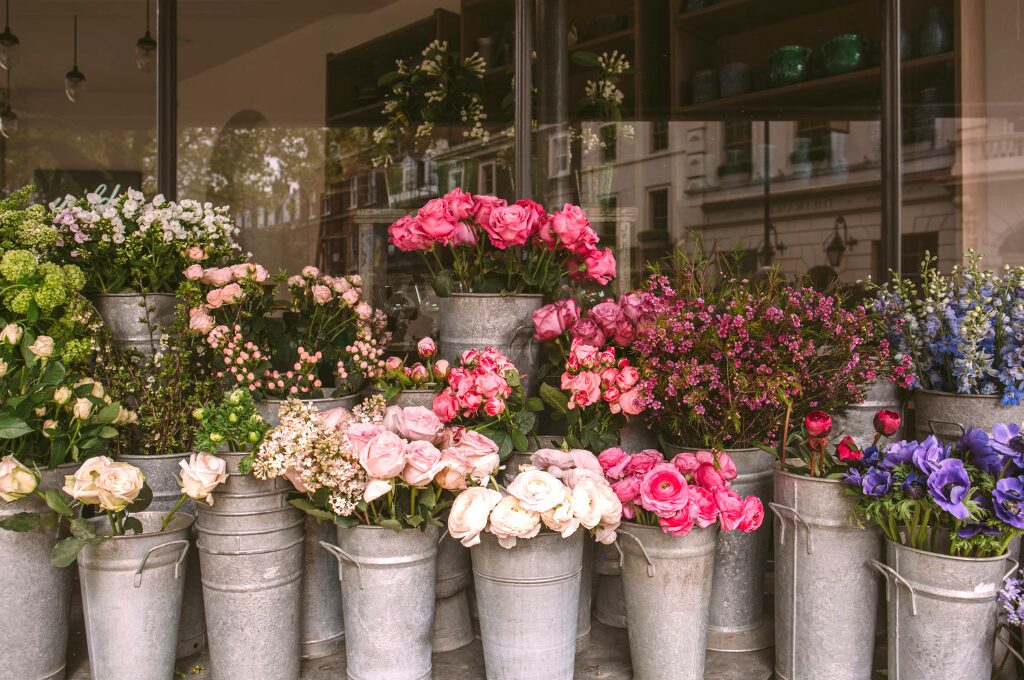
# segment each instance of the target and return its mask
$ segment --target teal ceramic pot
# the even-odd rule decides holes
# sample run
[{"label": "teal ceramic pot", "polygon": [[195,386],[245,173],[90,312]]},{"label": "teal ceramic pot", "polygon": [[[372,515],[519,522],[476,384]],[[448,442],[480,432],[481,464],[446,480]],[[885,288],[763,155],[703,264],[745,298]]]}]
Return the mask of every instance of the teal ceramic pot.
[{"label": "teal ceramic pot", "polygon": [[837,75],[862,69],[867,66],[868,58],[867,41],[860,35],[851,33],[838,36],[826,42],[822,49],[825,72],[830,75]]},{"label": "teal ceramic pot", "polygon": [[794,45],[788,45],[776,49],[769,58],[769,80],[773,87],[779,87],[805,81],[810,77],[810,61],[812,50],[806,47]]},{"label": "teal ceramic pot", "polygon": [[719,98],[719,73],[717,69],[705,69],[694,73],[693,77],[692,94],[692,101],[696,104],[711,101]]}]

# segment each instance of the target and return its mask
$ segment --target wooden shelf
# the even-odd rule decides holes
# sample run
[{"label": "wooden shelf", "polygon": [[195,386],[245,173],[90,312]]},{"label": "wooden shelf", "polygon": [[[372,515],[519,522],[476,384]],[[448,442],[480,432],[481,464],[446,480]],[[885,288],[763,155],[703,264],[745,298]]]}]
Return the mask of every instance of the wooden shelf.
[{"label": "wooden shelf", "polygon": [[710,39],[760,28],[790,19],[828,10],[844,5],[852,4],[861,0],[774,0],[767,2],[760,0],[720,0],[711,6],[677,15],[676,23],[678,27],[694,35],[704,39]]},{"label": "wooden shelf", "polygon": [[330,125],[344,123],[351,125],[355,125],[361,123],[371,123],[376,125],[384,120],[380,112],[384,105],[383,100],[376,100],[370,103],[336,113],[330,117],[326,122]]},{"label": "wooden shelf", "polygon": [[580,41],[569,49],[570,53],[582,50],[589,51],[599,51],[600,46],[601,47],[617,41],[624,42],[628,42],[632,45],[635,35],[635,28],[631,27],[625,29],[595,37],[584,41]]},{"label": "wooden shelf", "polygon": [[[674,110],[674,117],[697,120],[725,117],[794,118],[810,109],[818,117],[828,108],[855,113],[859,107],[861,115],[840,116],[841,119],[855,119],[859,117],[870,117],[874,109],[869,100],[879,95],[881,86],[881,71],[878,66],[849,73],[821,78],[775,88],[750,92],[740,95],[679,107]],[[953,66],[954,58],[953,52],[910,60],[903,63],[903,76],[910,82],[940,76]],[[870,106],[857,106],[866,103]]]}]

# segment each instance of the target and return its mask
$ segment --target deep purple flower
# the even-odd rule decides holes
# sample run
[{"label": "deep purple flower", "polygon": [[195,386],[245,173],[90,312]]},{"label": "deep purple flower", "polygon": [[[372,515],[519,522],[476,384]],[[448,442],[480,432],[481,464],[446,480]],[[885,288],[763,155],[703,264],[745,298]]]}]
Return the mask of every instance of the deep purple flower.
[{"label": "deep purple flower", "polygon": [[844,481],[851,486],[859,488],[862,486],[862,482],[863,476],[860,469],[851,467],[844,473]]},{"label": "deep purple flower", "polygon": [[1019,529],[1024,529],[1024,480],[1020,477],[1008,477],[998,481],[993,492],[994,510],[997,517],[1007,524]]},{"label": "deep purple flower", "polygon": [[994,451],[990,445],[989,435],[982,429],[973,427],[966,430],[960,441],[960,446],[968,452],[967,461],[982,471],[997,475],[1002,471],[1002,463],[1000,455]]},{"label": "deep purple flower", "polygon": [[918,445],[917,441],[903,441],[891,443],[884,448],[884,455],[881,464],[881,466],[890,470],[904,463],[911,463],[914,452]]},{"label": "deep purple flower", "polygon": [[925,484],[926,480],[922,474],[916,471],[911,470],[907,475],[906,479],[901,486],[902,491],[906,497],[916,499],[922,497],[926,490]]},{"label": "deep purple flower", "polygon": [[923,472],[928,475],[937,469],[939,463],[949,457],[949,450],[942,445],[934,435],[928,437],[915,448],[912,454],[912,459],[915,465]]},{"label": "deep purple flower", "polygon": [[980,534],[985,535],[998,535],[1003,532],[986,524],[982,523],[971,523],[963,526],[957,530],[957,536],[962,539],[970,539]]},{"label": "deep purple flower", "polygon": [[993,426],[991,436],[990,444],[993,450],[1020,463],[1024,462],[1024,451],[1018,450],[1021,446],[1014,441],[1017,435],[1021,433],[1020,425],[1013,423],[1008,424],[997,424]]},{"label": "deep purple flower", "polygon": [[872,468],[862,477],[862,491],[867,495],[876,498],[880,498],[888,493],[892,487],[892,474],[887,470],[879,468]]},{"label": "deep purple flower", "polygon": [[864,449],[864,455],[861,464],[864,466],[869,467],[877,465],[881,459],[881,455],[877,446],[873,445]]},{"label": "deep purple flower", "polygon": [[948,458],[939,463],[934,472],[928,477],[928,488],[933,499],[939,507],[948,512],[958,519],[966,519],[971,515],[963,502],[969,497],[970,487],[970,479],[962,461],[958,459]]}]

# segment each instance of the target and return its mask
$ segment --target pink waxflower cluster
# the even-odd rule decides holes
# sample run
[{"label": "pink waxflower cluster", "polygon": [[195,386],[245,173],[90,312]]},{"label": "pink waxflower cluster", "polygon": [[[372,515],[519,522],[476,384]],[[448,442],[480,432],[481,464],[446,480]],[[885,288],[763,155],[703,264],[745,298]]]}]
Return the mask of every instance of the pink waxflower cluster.
[{"label": "pink waxflower cluster", "polygon": [[616,359],[616,348],[609,346],[602,350],[575,339],[572,344],[566,366],[561,378],[561,389],[569,393],[568,409],[584,408],[601,403],[606,404],[612,414],[639,415],[643,411],[638,384],[640,380],[639,371],[629,363],[628,358]]},{"label": "pink waxflower cluster", "polygon": [[609,342],[623,348],[629,348],[635,336],[640,314],[640,296],[636,293],[629,293],[616,300],[606,300],[589,309],[585,315],[580,313],[579,305],[572,299],[560,300],[540,308],[532,314],[536,340],[542,342],[550,342],[570,333],[573,338],[595,347],[602,347]]},{"label": "pink waxflower cluster", "polygon": [[[522,199],[510,205],[504,199],[488,195],[473,195],[456,188],[442,197],[430,200],[414,214],[402,217],[389,227],[389,239],[399,250],[426,252],[441,247],[454,249],[473,248],[485,242],[499,252],[515,248],[535,248],[538,253],[559,252],[563,274],[577,280],[589,279],[605,286],[615,277],[616,262],[610,248],[599,248],[599,239],[580,206],[565,204],[562,210],[548,214],[542,206],[532,200]],[[464,271],[464,267],[454,266],[455,274],[473,279],[475,275]]]},{"label": "pink waxflower cluster", "polygon": [[755,531],[761,526],[764,516],[763,504],[755,495],[742,498],[727,486],[738,474],[735,466],[727,453],[703,451],[678,453],[670,462],[658,451],[649,449],[631,455],[616,447],[600,453],[598,460],[611,487],[623,506],[623,517],[643,524],[660,526],[665,533],[684,537],[694,526],[705,528],[718,522],[723,530]]},{"label": "pink waxflower cluster", "polygon": [[444,383],[444,389],[434,397],[433,408],[435,412],[445,423],[460,417],[464,418],[497,417],[506,411],[508,398],[513,394],[512,382],[519,384],[520,377],[517,368],[496,348],[487,348],[483,350],[468,350],[460,357],[460,365],[450,369]]}]

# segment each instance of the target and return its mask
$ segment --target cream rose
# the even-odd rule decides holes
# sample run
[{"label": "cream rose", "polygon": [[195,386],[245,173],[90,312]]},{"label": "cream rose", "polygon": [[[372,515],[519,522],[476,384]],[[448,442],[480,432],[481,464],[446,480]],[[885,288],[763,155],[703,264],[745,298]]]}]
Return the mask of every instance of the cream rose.
[{"label": "cream rose", "polygon": [[98,504],[100,499],[96,482],[102,470],[113,462],[109,457],[99,456],[85,461],[73,475],[66,476],[63,491],[72,498],[86,504]]},{"label": "cream rose", "polygon": [[20,341],[24,330],[18,324],[10,323],[5,326],[0,333],[0,340],[6,344],[15,345]]},{"label": "cream rose", "polygon": [[491,511],[502,499],[501,493],[486,487],[471,487],[457,496],[451,508],[448,520],[448,532],[454,538],[460,540],[465,547],[472,547],[480,542],[480,533],[486,528]]},{"label": "cream rose", "polygon": [[92,413],[93,405],[89,399],[85,398],[78,398],[72,408],[72,413],[74,417],[83,420],[88,419]]},{"label": "cream rose", "polygon": [[206,453],[191,454],[188,461],[183,460],[178,463],[181,469],[181,484],[182,492],[195,500],[204,501],[211,506],[215,503],[212,494],[215,488],[228,480],[225,461],[219,457]]},{"label": "cream rose", "polygon": [[429,484],[442,467],[440,450],[428,441],[413,441],[408,444],[405,454],[406,462],[402,475],[404,480],[411,486],[422,487]]},{"label": "cream rose", "polygon": [[363,495],[363,499],[366,503],[370,503],[383,496],[391,491],[391,485],[389,481],[378,479],[370,479],[365,487]]},{"label": "cream rose", "polygon": [[505,496],[495,506],[490,514],[489,531],[498,538],[499,544],[503,547],[510,549],[516,545],[517,539],[528,539],[537,535],[541,528],[541,517],[539,513],[524,508],[514,496]]},{"label": "cream rose", "polygon": [[54,344],[52,337],[41,335],[29,346],[29,350],[35,355],[40,358],[48,358],[53,354]]},{"label": "cream rose", "polygon": [[54,391],[53,399],[55,403],[62,405],[68,402],[72,395],[71,389],[66,386],[61,386]]},{"label": "cream rose", "polygon": [[565,485],[551,474],[543,470],[531,469],[519,473],[507,487],[508,493],[518,499],[523,508],[539,513],[543,513],[551,510],[564,501],[566,489]]},{"label": "cream rose", "polygon": [[38,486],[38,478],[36,473],[15,459],[13,455],[8,455],[0,460],[0,498],[7,502],[12,502],[30,495]]},{"label": "cream rose", "polygon": [[499,447],[488,437],[472,430],[467,430],[461,433],[458,444],[454,447],[467,466],[467,473],[480,485],[487,484],[487,480],[500,466]]},{"label": "cream rose", "polygon": [[542,521],[548,529],[560,533],[562,537],[569,537],[578,529],[580,524],[573,511],[571,490],[563,486],[564,494],[562,500],[554,508],[540,514]]},{"label": "cream rose", "polygon": [[599,505],[601,512],[601,521],[595,529],[595,540],[600,543],[609,545],[614,543],[622,517],[622,506],[621,501],[607,482],[603,481],[596,484],[599,494]]},{"label": "cream rose", "polygon": [[4,360],[0,358],[0,377],[4,377],[8,372],[9,368],[8,363]]},{"label": "cream rose", "polygon": [[96,479],[96,486],[100,506],[105,510],[116,512],[122,511],[136,499],[142,490],[145,483],[143,474],[139,469],[127,463],[121,462],[112,462],[103,468]]}]

